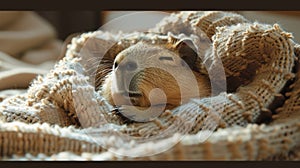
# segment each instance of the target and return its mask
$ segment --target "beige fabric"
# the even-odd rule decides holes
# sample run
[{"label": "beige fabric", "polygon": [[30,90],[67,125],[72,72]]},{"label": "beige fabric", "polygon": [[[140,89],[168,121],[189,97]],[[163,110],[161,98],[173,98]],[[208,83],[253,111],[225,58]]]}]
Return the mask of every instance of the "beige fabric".
[{"label": "beige fabric", "polygon": [[56,39],[55,29],[48,23],[34,12],[26,11],[1,11],[0,14],[0,90],[7,89],[27,88],[31,80],[35,78],[37,74],[44,74],[51,69],[61,53],[62,42]]}]

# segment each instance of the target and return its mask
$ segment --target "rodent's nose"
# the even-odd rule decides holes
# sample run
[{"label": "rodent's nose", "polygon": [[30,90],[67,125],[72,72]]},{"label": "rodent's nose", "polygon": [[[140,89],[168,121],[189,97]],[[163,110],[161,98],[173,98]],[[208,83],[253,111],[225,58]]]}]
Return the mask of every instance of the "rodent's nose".
[{"label": "rodent's nose", "polygon": [[137,63],[132,61],[128,61],[130,62],[126,62],[124,66],[127,71],[133,71],[137,69]]},{"label": "rodent's nose", "polygon": [[114,64],[114,68],[118,68],[117,67],[121,70],[129,71],[133,71],[137,69],[138,67],[137,63],[133,61],[127,61],[125,62],[121,62],[120,64],[116,62]]}]

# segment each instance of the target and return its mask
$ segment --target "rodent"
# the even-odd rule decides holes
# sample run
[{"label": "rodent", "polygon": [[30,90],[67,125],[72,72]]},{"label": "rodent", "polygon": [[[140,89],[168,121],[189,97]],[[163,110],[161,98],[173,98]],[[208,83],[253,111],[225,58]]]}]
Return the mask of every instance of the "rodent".
[{"label": "rodent", "polygon": [[[207,76],[200,73],[194,65],[197,54],[192,50],[194,49],[187,44],[186,39],[172,44],[165,45],[159,44],[154,44],[142,41],[131,46],[118,53],[114,60],[113,67],[111,73],[107,74],[102,86],[102,95],[113,105],[118,106],[131,104],[135,106],[144,107],[149,107],[151,104],[149,100],[149,94],[152,89],[159,88],[163,90],[167,99],[166,109],[171,109],[180,105],[197,96],[206,97],[210,95],[210,82]],[[152,105],[159,105],[163,100],[160,95],[155,95],[155,99],[151,99]],[[194,78],[197,86],[191,86],[191,78]],[[181,91],[178,82],[183,86]],[[174,77],[170,74],[175,74]],[[133,80],[129,81],[131,77]],[[184,95],[180,95],[184,92]]]}]

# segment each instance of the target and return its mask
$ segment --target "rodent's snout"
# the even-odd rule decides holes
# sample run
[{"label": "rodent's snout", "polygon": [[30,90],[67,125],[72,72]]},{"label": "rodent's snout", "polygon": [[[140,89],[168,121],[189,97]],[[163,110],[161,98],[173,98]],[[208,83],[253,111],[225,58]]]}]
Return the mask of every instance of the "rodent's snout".
[{"label": "rodent's snout", "polygon": [[114,63],[113,69],[116,70],[117,68],[123,71],[132,71],[136,70],[138,66],[136,62],[132,60],[121,61],[121,64],[117,59]]},{"label": "rodent's snout", "polygon": [[113,100],[113,104],[120,105],[129,104],[133,103],[134,104],[139,105],[137,99],[141,98],[142,94],[139,90],[138,86],[138,82],[136,81],[136,77],[139,72],[139,63],[135,60],[131,58],[127,58],[122,55],[118,55],[114,61],[112,75],[110,79],[111,80],[110,95]]},{"label": "rodent's snout", "polygon": [[133,92],[135,92],[137,88],[136,87],[132,87],[132,81],[134,77],[138,72],[138,63],[136,60],[125,58],[120,57],[119,59],[116,59],[113,66],[114,82],[115,87],[114,92],[117,92],[121,94]]}]

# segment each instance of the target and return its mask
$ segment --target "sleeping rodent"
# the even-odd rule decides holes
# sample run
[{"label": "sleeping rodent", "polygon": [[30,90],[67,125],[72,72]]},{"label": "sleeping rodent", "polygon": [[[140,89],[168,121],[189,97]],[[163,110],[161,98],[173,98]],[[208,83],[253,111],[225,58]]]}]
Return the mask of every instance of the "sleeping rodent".
[{"label": "sleeping rodent", "polygon": [[[207,76],[199,72],[194,64],[195,64],[197,55],[193,48],[189,46],[187,40],[183,40],[172,44],[168,44],[164,45],[160,44],[153,44],[148,42],[142,41],[130,46],[118,53],[114,60],[112,71],[106,77],[102,85],[102,95],[113,105],[119,106],[124,105],[132,105],[142,107],[148,107],[152,105],[158,105],[162,103],[163,97],[159,95],[155,95],[154,99],[149,100],[149,94],[152,89],[159,88],[163,90],[167,99],[166,105],[166,109],[171,109],[178,106],[194,97],[206,97],[210,95],[210,82]],[[191,78],[193,78],[197,86],[192,85]],[[180,89],[178,82],[183,86],[180,91]]]}]

